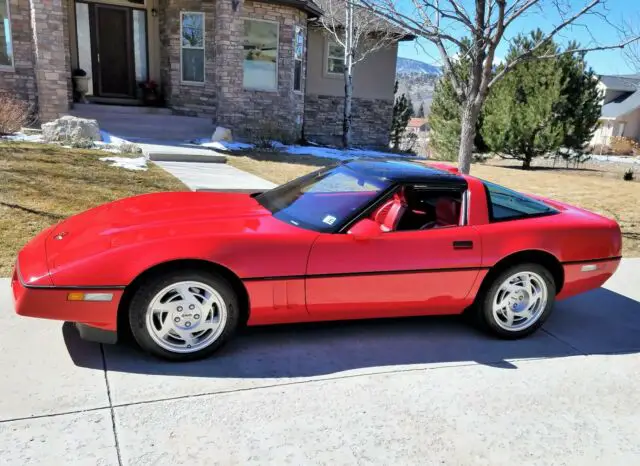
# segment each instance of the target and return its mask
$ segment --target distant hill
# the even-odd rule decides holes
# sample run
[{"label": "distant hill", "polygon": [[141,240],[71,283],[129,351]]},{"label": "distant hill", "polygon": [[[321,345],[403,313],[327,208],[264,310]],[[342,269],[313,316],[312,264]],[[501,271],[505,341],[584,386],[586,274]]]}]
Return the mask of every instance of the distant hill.
[{"label": "distant hill", "polygon": [[421,103],[423,103],[426,115],[428,114],[432,99],[435,82],[438,80],[442,73],[441,68],[421,61],[405,58],[398,57],[396,69],[396,74],[399,85],[399,92],[404,93],[411,97],[416,115]]},{"label": "distant hill", "polygon": [[420,73],[428,75],[439,75],[442,73],[441,68],[424,62],[412,59],[399,57],[397,58],[396,73],[399,74],[416,73]]}]

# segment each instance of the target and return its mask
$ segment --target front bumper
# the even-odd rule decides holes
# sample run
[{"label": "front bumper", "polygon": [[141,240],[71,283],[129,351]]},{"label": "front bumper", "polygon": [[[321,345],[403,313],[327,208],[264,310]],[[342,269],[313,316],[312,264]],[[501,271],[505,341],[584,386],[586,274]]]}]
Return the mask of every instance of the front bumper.
[{"label": "front bumper", "polygon": [[[15,311],[18,315],[32,317],[73,322],[95,329],[115,333],[117,329],[117,316],[118,308],[124,289],[99,289],[100,293],[109,293],[113,295],[112,301],[68,301],[68,294],[81,292],[92,293],[97,291],[93,289],[69,288],[71,287],[60,288],[52,286],[33,286],[25,284],[20,272],[20,267],[16,263],[11,283],[15,306]],[[92,334],[86,331],[80,332],[82,336]]]}]

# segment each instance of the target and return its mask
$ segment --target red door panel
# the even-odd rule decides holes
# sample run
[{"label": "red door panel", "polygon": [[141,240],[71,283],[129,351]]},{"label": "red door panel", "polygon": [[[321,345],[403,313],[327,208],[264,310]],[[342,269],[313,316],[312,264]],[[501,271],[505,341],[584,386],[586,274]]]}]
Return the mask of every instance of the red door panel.
[{"label": "red door panel", "polygon": [[[456,313],[462,311],[473,298],[469,293],[481,267],[481,245],[479,236],[473,227],[467,226],[418,231],[389,232],[368,240],[357,240],[349,234],[321,235],[312,247],[307,268],[306,293],[308,311],[314,319],[337,319],[411,315]],[[473,247],[469,249],[454,249],[453,243],[458,241],[472,242]]]}]

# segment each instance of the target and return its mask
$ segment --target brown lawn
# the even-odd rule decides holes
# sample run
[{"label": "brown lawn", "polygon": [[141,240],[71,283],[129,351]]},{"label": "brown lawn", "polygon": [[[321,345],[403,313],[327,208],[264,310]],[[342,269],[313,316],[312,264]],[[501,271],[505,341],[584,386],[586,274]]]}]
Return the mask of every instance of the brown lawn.
[{"label": "brown lawn", "polygon": [[148,171],[133,171],[112,167],[98,159],[112,154],[97,151],[70,149],[39,144],[4,143],[0,144],[0,276],[9,276],[18,251],[30,238],[43,229],[71,215],[103,203],[125,197],[149,192],[187,189],[181,182],[158,167],[150,166]]},{"label": "brown lawn", "polygon": [[[498,167],[489,165],[473,164],[471,174],[519,191],[537,194],[573,204],[617,220],[623,232],[623,252],[625,256],[640,257],[640,183],[624,181],[620,178],[602,177],[595,176],[580,170],[563,170],[544,169],[524,171],[516,167]],[[242,156],[229,156],[229,163],[276,183],[283,183],[328,164],[336,162],[329,159],[265,153]]]}]

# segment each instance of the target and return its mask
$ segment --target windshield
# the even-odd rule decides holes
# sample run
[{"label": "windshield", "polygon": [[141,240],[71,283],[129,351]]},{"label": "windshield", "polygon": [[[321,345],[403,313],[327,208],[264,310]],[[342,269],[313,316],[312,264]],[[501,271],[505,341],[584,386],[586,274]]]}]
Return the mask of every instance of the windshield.
[{"label": "windshield", "polygon": [[498,185],[484,181],[489,198],[490,217],[492,221],[510,220],[557,213],[557,210],[540,201],[531,198],[519,193]]},{"label": "windshield", "polygon": [[368,205],[392,184],[387,180],[367,175],[343,165],[323,169],[297,179],[257,196],[256,199],[278,219],[300,227],[320,232],[335,232],[356,214]]}]

